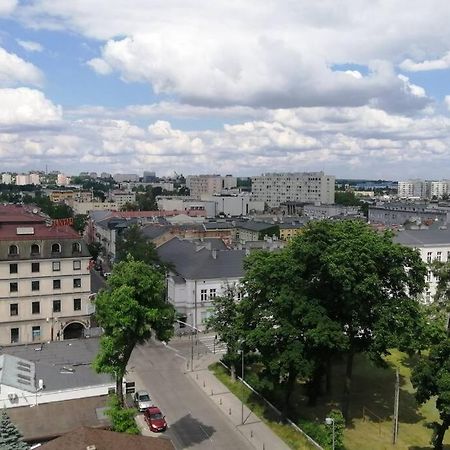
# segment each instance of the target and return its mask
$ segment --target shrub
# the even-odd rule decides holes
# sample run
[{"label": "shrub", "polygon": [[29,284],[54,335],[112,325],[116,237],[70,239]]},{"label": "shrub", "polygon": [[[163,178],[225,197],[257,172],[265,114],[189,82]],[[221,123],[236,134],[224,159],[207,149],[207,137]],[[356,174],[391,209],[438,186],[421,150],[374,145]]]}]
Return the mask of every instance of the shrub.
[{"label": "shrub", "polygon": [[112,395],[108,403],[108,408],[105,413],[110,417],[113,431],[136,435],[140,433],[134,418],[137,412],[137,410],[133,408],[130,409],[121,407],[117,395]]}]

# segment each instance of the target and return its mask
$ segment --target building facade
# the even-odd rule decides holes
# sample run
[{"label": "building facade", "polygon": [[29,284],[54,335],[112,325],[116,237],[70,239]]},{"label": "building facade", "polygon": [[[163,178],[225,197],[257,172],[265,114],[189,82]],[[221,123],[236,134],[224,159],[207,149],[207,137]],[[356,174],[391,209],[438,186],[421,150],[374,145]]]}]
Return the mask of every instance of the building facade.
[{"label": "building facade", "polygon": [[89,298],[91,293],[89,264],[90,256],[85,243],[75,231],[69,227],[51,227],[43,223],[2,223],[0,230],[0,345],[23,344],[80,337],[83,335],[83,330],[90,327],[90,316],[93,311]]},{"label": "building facade", "polygon": [[335,177],[323,173],[325,172],[313,172],[309,173],[272,173],[264,174],[260,176],[252,177],[252,193],[256,201],[264,201],[269,207],[277,207],[282,203],[293,201],[312,203],[334,204],[335,198]]},{"label": "building facade", "polygon": [[186,185],[190,190],[190,197],[199,198],[203,195],[208,194],[210,195],[222,193],[223,190],[231,189],[237,187],[237,178],[230,175],[223,176],[219,175],[191,175],[186,177]]}]

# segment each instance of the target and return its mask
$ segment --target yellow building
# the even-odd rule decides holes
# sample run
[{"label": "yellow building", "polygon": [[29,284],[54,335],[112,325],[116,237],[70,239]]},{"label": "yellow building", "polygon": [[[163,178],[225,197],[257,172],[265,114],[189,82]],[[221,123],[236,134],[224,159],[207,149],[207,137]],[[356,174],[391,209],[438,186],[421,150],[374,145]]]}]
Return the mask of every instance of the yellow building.
[{"label": "yellow building", "polygon": [[289,241],[290,240],[297,235],[301,233],[304,226],[305,225],[300,223],[296,222],[298,223],[283,223],[279,224],[280,232],[280,239],[285,241]]}]

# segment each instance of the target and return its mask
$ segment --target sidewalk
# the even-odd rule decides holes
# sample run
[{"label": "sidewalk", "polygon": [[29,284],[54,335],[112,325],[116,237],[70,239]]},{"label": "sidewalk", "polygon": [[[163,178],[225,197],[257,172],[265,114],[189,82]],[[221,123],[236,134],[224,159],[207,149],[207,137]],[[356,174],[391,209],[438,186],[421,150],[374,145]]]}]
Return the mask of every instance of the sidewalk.
[{"label": "sidewalk", "polygon": [[194,363],[194,371],[185,371],[186,375],[190,377],[229,419],[234,425],[248,440],[255,449],[262,450],[289,450],[290,448],[263,422],[244,405],[243,410],[241,401],[207,369],[208,365],[218,360],[221,355],[204,355]]}]

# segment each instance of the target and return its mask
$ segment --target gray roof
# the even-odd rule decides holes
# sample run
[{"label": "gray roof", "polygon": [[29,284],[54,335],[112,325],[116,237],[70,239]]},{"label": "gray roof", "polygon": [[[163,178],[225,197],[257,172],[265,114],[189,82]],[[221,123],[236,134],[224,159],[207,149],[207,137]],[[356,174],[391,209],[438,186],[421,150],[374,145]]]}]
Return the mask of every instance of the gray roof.
[{"label": "gray roof", "polygon": [[41,345],[37,344],[33,345],[13,346],[7,348],[8,356],[9,354],[35,364],[35,376],[36,380],[43,379],[46,392],[51,391],[113,383],[112,379],[109,375],[103,374],[97,374],[91,366],[91,363],[97,354],[99,345],[99,339],[95,338],[88,339],[57,341]]},{"label": "gray roof", "polygon": [[205,222],[204,221],[203,226],[206,230],[227,229],[231,229],[234,228],[234,224],[231,222]]},{"label": "gray roof", "polygon": [[36,392],[35,375],[35,365],[33,362],[7,354],[2,354],[0,357],[0,384],[15,388],[20,390],[24,390],[30,392]]},{"label": "gray roof", "polygon": [[264,222],[246,221],[248,222],[236,222],[236,228],[239,228],[252,231],[259,232],[275,226],[277,225],[275,225],[270,223]]},{"label": "gray roof", "polygon": [[147,225],[146,225],[141,229],[144,236],[149,239],[154,239],[164,234],[172,229],[172,226],[165,226],[153,224],[149,224]]},{"label": "gray roof", "polygon": [[188,239],[192,242],[197,245],[201,246],[205,246],[205,247],[210,249],[211,250],[225,250],[228,248],[222,239],[218,238],[202,238],[200,239]]},{"label": "gray roof", "polygon": [[398,232],[394,237],[394,242],[405,245],[414,246],[450,245],[450,229],[422,229],[420,230],[407,230]]},{"label": "gray roof", "polygon": [[[243,262],[245,255],[245,250],[221,250],[211,251],[204,248],[197,251],[196,245],[191,242],[174,238],[158,248],[158,253],[162,261],[173,264],[176,273],[186,279],[203,279],[226,278],[239,278],[244,275]],[[212,257],[215,253],[216,257]]]}]

